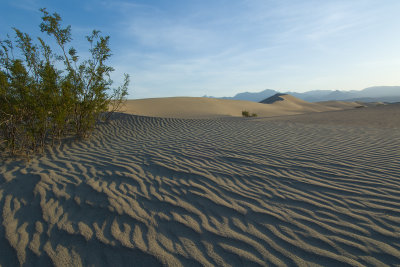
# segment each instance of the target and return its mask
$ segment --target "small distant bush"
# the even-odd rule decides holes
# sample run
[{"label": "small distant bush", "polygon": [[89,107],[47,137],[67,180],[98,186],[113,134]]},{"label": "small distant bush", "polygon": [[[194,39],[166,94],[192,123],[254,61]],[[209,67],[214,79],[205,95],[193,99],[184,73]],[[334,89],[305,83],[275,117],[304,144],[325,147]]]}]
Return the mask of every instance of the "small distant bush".
[{"label": "small distant bush", "polygon": [[257,117],[257,114],[255,113],[251,113],[248,111],[244,110],[243,112],[242,110],[242,116],[245,117]]},{"label": "small distant bush", "polygon": [[111,113],[107,113],[111,106],[111,112],[117,111],[122,102],[126,98],[129,81],[129,76],[125,75],[124,85],[115,89],[111,88],[112,82],[109,76],[114,69],[106,64],[111,55],[111,51],[109,47],[109,36],[101,36],[99,31],[94,30],[91,35],[86,37],[90,47],[90,57],[82,61],[74,48],[69,46],[71,39],[71,26],[61,27],[61,18],[57,13],[49,14],[45,9],[41,9],[42,15],[41,31],[52,37],[55,41],[58,54],[39,37],[36,45],[28,34],[14,28],[15,34],[15,43],[9,38],[0,41],[0,148],[14,154],[18,152],[28,153],[43,151],[45,144],[51,141],[52,144],[63,137],[71,135],[82,138],[89,137],[97,121],[106,119]]}]

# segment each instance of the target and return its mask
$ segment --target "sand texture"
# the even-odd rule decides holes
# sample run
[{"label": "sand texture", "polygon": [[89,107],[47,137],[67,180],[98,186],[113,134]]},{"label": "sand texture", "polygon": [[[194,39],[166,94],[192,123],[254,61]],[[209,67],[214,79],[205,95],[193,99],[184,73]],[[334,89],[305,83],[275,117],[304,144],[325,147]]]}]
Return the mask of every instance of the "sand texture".
[{"label": "sand texture", "polygon": [[[211,119],[179,119],[146,117],[127,114],[115,114],[110,123],[100,125],[90,140],[81,142],[67,141],[58,147],[51,148],[43,155],[32,158],[29,162],[5,160],[0,165],[0,262],[1,266],[278,266],[393,266],[400,262],[400,117],[381,121],[381,116],[399,114],[399,105],[377,110],[368,108],[353,110],[318,113],[319,117],[337,114],[330,123],[325,123],[326,118],[306,119],[313,114],[275,118],[271,121],[264,119],[226,117]],[[362,119],[366,121],[353,125],[342,120],[358,121]],[[362,112],[371,112],[365,117]]]}]

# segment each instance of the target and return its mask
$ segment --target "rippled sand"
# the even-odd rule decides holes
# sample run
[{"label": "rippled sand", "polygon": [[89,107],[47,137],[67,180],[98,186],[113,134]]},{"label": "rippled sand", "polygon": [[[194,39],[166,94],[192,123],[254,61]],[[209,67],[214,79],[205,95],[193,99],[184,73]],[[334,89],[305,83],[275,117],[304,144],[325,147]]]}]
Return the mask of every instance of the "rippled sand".
[{"label": "rippled sand", "polygon": [[[272,120],[236,118],[202,119],[175,119],[144,117],[124,114],[115,115],[110,124],[101,125],[92,138],[83,142],[68,142],[27,163],[8,160],[0,164],[0,205],[2,222],[0,230],[0,266],[44,266],[48,265],[69,266],[261,266],[271,265],[376,266],[400,264],[400,115],[390,120],[382,127],[381,117],[364,116],[366,121],[360,124],[342,123],[348,120],[360,121],[362,109],[354,114],[353,110],[318,114],[334,118],[329,124],[323,117],[311,119],[306,115],[277,118]],[[400,109],[395,107],[391,111],[380,109],[381,114],[398,114]],[[374,109],[366,108],[362,110],[374,113]]]}]

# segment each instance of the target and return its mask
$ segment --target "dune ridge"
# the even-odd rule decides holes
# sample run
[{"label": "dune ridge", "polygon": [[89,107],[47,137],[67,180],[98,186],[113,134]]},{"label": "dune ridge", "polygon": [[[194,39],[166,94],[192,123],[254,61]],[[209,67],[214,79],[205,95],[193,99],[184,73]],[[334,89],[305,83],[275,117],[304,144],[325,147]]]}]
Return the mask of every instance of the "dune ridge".
[{"label": "dune ridge", "polygon": [[294,123],[290,121],[261,121],[242,118],[194,119],[180,119],[145,117],[116,113],[110,124],[101,125],[92,138],[83,142],[67,142],[26,163],[7,160],[0,165],[0,205],[2,220],[0,235],[0,265],[5,266],[25,265],[40,266],[54,265],[97,266],[267,266],[313,265],[389,266],[400,262],[400,132],[398,128],[387,128],[321,124]]}]

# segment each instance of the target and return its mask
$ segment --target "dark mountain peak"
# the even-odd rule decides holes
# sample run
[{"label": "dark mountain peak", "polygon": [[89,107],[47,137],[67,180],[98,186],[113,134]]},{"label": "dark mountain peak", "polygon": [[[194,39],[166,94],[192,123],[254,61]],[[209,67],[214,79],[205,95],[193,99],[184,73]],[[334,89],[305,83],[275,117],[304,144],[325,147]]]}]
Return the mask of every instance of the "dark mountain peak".
[{"label": "dark mountain peak", "polygon": [[[329,101],[333,100],[350,101],[354,101],[354,99],[368,99],[368,101],[379,102],[379,101],[386,102],[400,102],[400,86],[376,86],[374,87],[370,87],[360,91],[356,90],[347,91],[337,90],[315,90],[301,93],[293,92],[286,92],[286,94],[289,94],[294,97],[310,102]],[[256,102],[265,103],[269,97],[274,96],[278,93],[279,98],[279,92],[271,89],[267,89],[261,92],[251,92],[239,93],[232,97],[222,97],[222,99],[228,99],[252,101]],[[282,100],[277,99],[278,102]]]},{"label": "dark mountain peak", "polygon": [[276,91],[271,89],[267,89],[260,92],[249,92],[239,93],[237,94],[233,97],[222,97],[222,99],[245,100],[248,101],[250,101],[258,102],[262,99],[264,99],[277,93],[279,93]]},{"label": "dark mountain peak", "polygon": [[287,94],[281,93],[276,93],[276,94],[261,101],[259,103],[267,104],[271,104],[277,102],[277,101],[281,101],[285,100],[280,96],[288,95]]},{"label": "dark mountain peak", "polygon": [[365,94],[368,94],[368,96],[373,97],[393,96],[397,96],[400,95],[400,86],[376,86],[372,87],[369,87],[362,90],[361,92]]}]

